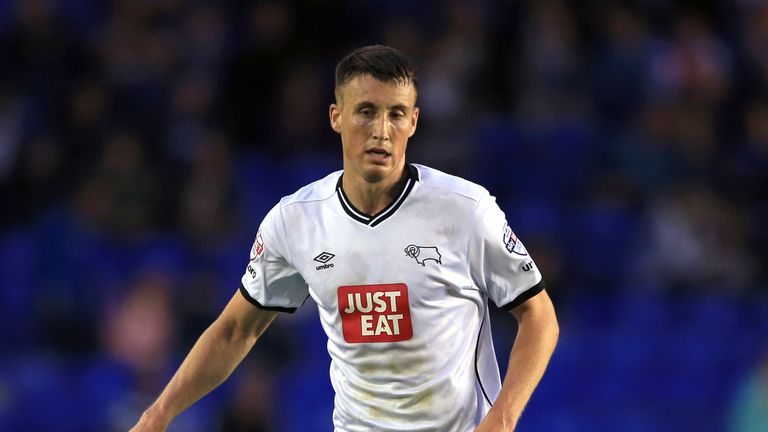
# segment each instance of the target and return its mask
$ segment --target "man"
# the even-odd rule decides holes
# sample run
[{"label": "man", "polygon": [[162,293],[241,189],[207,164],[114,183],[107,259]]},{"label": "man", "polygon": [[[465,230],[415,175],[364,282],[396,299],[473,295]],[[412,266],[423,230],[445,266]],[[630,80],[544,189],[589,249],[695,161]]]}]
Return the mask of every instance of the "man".
[{"label": "man", "polygon": [[[225,380],[279,312],[292,312],[311,296],[318,306],[331,358],[331,380],[336,393],[333,421],[336,431],[513,431],[525,405],[544,372],[558,337],[557,320],[537,267],[506,222],[504,215],[485,188],[424,166],[405,163],[406,145],[418,126],[417,79],[410,61],[399,51],[385,46],[369,46],[350,53],[336,68],[336,102],[329,109],[331,127],[341,136],[344,168],[285,197],[266,216],[256,236],[242,285],[218,319],[205,331],[157,401],[143,415],[134,431],[161,431],[179,413]],[[505,379],[501,386],[489,325],[488,300],[510,311],[519,324]]]}]

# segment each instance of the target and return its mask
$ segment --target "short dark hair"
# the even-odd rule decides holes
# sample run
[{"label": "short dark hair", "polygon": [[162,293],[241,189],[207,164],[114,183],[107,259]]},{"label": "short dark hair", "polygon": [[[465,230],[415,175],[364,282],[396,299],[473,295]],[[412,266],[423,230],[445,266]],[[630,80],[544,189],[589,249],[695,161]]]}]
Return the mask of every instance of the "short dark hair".
[{"label": "short dark hair", "polygon": [[403,52],[391,47],[380,45],[371,45],[354,50],[342,59],[336,66],[335,79],[336,90],[358,76],[363,75],[369,75],[379,81],[386,83],[411,84],[418,90],[416,71],[411,61]]}]

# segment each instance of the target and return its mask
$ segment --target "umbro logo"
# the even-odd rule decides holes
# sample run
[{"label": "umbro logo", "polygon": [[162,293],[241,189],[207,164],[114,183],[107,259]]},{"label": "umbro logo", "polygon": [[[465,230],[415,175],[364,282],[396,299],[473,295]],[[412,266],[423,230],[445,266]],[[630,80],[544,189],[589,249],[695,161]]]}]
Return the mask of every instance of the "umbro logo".
[{"label": "umbro logo", "polygon": [[335,256],[334,254],[327,252],[322,252],[312,259],[317,262],[323,264],[316,267],[316,270],[321,270],[335,267],[333,263],[329,263]]}]

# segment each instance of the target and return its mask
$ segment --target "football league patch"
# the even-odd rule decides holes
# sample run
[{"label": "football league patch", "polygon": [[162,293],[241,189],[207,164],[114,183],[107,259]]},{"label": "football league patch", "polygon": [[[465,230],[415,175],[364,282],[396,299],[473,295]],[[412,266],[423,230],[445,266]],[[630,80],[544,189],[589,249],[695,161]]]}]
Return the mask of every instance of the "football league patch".
[{"label": "football league patch", "polygon": [[259,229],[256,235],[256,237],[250,253],[250,260],[253,261],[262,255],[264,249],[264,245],[263,240],[261,234],[261,230]]},{"label": "football league patch", "polygon": [[528,254],[524,246],[506,222],[505,223],[503,233],[503,241],[508,252],[513,253],[524,256]]}]

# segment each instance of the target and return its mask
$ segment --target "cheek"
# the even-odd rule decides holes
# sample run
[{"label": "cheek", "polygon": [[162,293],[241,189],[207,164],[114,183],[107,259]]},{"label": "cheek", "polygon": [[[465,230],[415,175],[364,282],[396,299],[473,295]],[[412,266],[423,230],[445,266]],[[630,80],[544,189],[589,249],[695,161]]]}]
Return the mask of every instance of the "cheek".
[{"label": "cheek", "polygon": [[398,140],[407,140],[411,135],[411,128],[407,125],[404,124],[392,129],[394,130],[391,132],[396,136]]},{"label": "cheek", "polygon": [[395,141],[396,143],[394,150],[395,152],[400,154],[404,154],[406,149],[407,145],[408,136],[404,134]]},{"label": "cheek", "polygon": [[353,119],[352,123],[355,130],[356,131],[353,131],[358,133],[365,130],[369,123],[368,119],[357,117],[353,117]]}]

